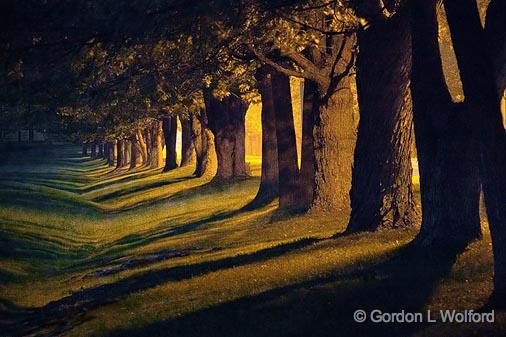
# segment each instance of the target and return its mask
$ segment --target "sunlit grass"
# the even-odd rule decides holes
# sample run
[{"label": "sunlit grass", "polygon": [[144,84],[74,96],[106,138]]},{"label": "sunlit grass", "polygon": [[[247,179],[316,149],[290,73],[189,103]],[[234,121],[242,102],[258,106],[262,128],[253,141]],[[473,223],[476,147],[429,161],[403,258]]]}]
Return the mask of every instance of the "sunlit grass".
[{"label": "sunlit grass", "polygon": [[[417,264],[408,258],[397,263],[395,259],[416,234],[417,228],[347,236],[334,235],[343,231],[348,220],[345,214],[290,215],[277,212],[275,203],[250,212],[242,209],[255,195],[258,184],[261,159],[256,157],[247,158],[253,177],[223,186],[209,183],[208,178],[191,178],[192,168],[181,168],[164,174],[159,170],[139,168],[132,171],[115,171],[100,161],[81,160],[75,147],[61,147],[60,152],[51,150],[44,161],[40,157],[34,165],[26,158],[0,167],[0,284],[0,297],[16,306],[41,307],[69,296],[77,296],[104,286],[104,293],[91,293],[83,297],[70,297],[63,312],[86,304],[83,317],[67,317],[76,326],[65,334],[72,336],[99,335],[122,333],[129,335],[166,335],[176,327],[182,336],[230,331],[230,335],[262,335],[300,332],[317,322],[349,328],[352,311],[363,305],[412,306],[416,308],[478,308],[484,304],[492,287],[492,265],[490,236],[485,230],[484,239],[471,245],[448,271],[436,279],[433,267],[411,270]],[[431,336],[446,336],[427,326]],[[466,328],[459,328],[465,336],[473,334]],[[258,317],[264,317],[261,324],[251,325]],[[223,324],[223,331],[210,323]],[[497,316],[504,325],[504,314]],[[36,180],[30,172],[37,172]]]}]

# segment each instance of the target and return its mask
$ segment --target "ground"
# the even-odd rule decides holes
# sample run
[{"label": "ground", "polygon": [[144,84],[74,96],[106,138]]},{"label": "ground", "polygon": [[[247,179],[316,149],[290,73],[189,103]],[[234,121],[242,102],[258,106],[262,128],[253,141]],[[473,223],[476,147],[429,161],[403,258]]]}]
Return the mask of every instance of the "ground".
[{"label": "ground", "polygon": [[485,227],[484,238],[461,253],[424,254],[409,246],[418,229],[393,230],[355,235],[341,235],[346,225],[346,214],[289,215],[276,211],[276,203],[253,211],[243,209],[254,197],[259,181],[259,161],[250,158],[251,178],[223,186],[211,184],[205,179],[191,177],[192,168],[181,168],[168,173],[140,168],[130,171],[113,171],[101,161],[82,158],[77,147],[66,145],[36,145],[3,150],[0,168],[0,335],[135,336],[504,336],[506,332],[506,313],[496,312],[496,324],[400,324],[354,323],[353,314],[356,309],[370,310],[423,312],[427,309],[479,309],[484,306],[492,289],[492,262],[490,237]]}]

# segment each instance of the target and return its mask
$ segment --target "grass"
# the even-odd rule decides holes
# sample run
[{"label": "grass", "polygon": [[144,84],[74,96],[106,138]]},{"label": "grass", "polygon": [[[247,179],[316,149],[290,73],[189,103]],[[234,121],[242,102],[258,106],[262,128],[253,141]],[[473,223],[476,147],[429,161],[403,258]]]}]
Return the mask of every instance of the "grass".
[{"label": "grass", "polygon": [[4,164],[0,166],[0,335],[137,336],[310,336],[501,336],[506,330],[506,315],[497,312],[495,324],[356,324],[352,319],[354,310],[379,308],[385,311],[422,311],[428,309],[478,309],[485,304],[492,288],[492,265],[490,237],[485,228],[484,238],[461,253],[451,252],[428,255],[413,250],[409,243],[416,234],[417,228],[342,236],[347,218],[345,214],[290,215],[277,212],[275,202],[260,209],[246,211],[242,208],[254,197],[259,181],[259,158],[249,158],[252,178],[222,186],[210,183],[207,179],[191,177],[192,168],[181,168],[168,173],[140,168],[129,171],[113,171],[101,161],[81,158],[78,149],[71,145],[29,147],[4,153]]}]

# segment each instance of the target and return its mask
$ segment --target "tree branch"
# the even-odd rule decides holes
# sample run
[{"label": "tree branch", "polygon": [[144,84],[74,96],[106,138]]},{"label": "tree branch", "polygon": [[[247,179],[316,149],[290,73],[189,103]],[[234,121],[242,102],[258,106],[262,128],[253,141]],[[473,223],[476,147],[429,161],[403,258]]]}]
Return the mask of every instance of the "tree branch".
[{"label": "tree branch", "polygon": [[312,78],[308,78],[308,74],[285,68],[272,60],[259,51],[251,44],[246,44],[247,48],[263,63],[268,65],[272,67],[276,70],[288,76],[291,76],[305,78],[312,80],[315,80]]}]

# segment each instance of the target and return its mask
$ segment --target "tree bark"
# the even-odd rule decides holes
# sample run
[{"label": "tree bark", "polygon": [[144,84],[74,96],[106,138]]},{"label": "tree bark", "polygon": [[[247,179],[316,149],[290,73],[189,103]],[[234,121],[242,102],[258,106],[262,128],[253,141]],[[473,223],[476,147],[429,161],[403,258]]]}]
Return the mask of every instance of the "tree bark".
[{"label": "tree bark", "polygon": [[96,148],[96,144],[94,141],[91,145],[91,150],[90,155],[91,159],[96,159],[97,155]]},{"label": "tree bark", "polygon": [[322,81],[317,83],[318,96],[314,103],[316,104],[315,111],[313,132],[314,160],[315,158],[314,173],[313,196],[310,211],[350,211],[350,194],[354,147],[356,142],[356,122],[353,110],[354,98],[352,89],[354,76],[351,70],[354,64],[355,36],[338,36],[328,39],[331,44],[333,50],[341,50],[339,58],[334,70],[330,72],[330,82]]},{"label": "tree bark", "polygon": [[275,114],[276,118],[275,122],[277,143],[278,165],[278,176],[283,178],[279,180],[279,209],[299,210],[302,208],[301,199],[298,192],[298,185],[299,173],[297,152],[293,116],[289,77],[273,70],[272,75],[272,89]]},{"label": "tree bark", "polygon": [[162,119],[162,123],[165,142],[166,154],[165,164],[163,172],[166,172],[174,169],[178,167],[176,159],[176,148],[177,126],[177,116],[164,116]]},{"label": "tree bark", "polygon": [[274,105],[274,101],[272,89],[272,75],[265,66],[258,71],[256,75],[262,102],[261,120],[262,126],[262,158],[261,179],[259,189],[254,199],[251,204],[253,206],[261,206],[269,203],[278,196],[279,188],[278,156],[276,130],[276,115]]},{"label": "tree bark", "polygon": [[116,168],[118,169],[122,167],[124,163],[124,158],[123,160],[124,152],[124,147],[123,140],[118,139],[116,142]]},{"label": "tree bark", "polygon": [[192,137],[191,120],[186,118],[180,118],[182,131],[181,134],[181,160],[180,167],[186,166],[192,164],[195,160],[195,155]]},{"label": "tree bark", "polygon": [[478,172],[478,148],[476,138],[476,128],[471,121],[470,112],[467,106],[453,104],[445,83],[438,43],[438,28],[436,12],[437,0],[413,0],[411,17],[413,54],[412,79],[411,83],[416,143],[419,164],[422,207],[422,221],[421,230],[416,240],[417,244],[437,248],[452,246],[464,246],[481,236],[481,230],[479,218],[479,202],[480,186]]},{"label": "tree bark", "polygon": [[88,145],[87,143],[83,143],[82,146],[82,156],[86,157],[87,155],[88,157]]},{"label": "tree bark", "polygon": [[108,149],[108,165],[111,167],[115,165],[115,154],[116,144],[113,142],[109,142]]},{"label": "tree bark", "polygon": [[245,158],[245,116],[248,106],[246,102],[234,95],[223,98],[221,101],[215,98],[211,93],[206,93],[206,110],[208,119],[209,127],[214,136],[215,147],[218,161],[218,165],[215,180],[220,181],[227,181],[247,177]]},{"label": "tree bark", "polygon": [[145,139],[143,132],[139,129],[136,132],[135,138],[136,142],[135,143],[137,147],[138,145],[138,153],[140,154],[141,160],[141,165],[143,165],[147,163],[148,158],[147,147]]},{"label": "tree bark", "polygon": [[494,73],[496,82],[497,92],[500,98],[505,94],[506,84],[506,33],[505,35],[506,27],[506,2],[502,0],[492,0],[488,5],[485,23],[486,44],[486,49],[488,50],[494,66]]},{"label": "tree bark", "polygon": [[412,108],[409,87],[411,71],[411,41],[409,8],[401,8],[390,20],[378,21],[365,31],[358,34],[358,41],[360,49],[357,59],[357,86],[360,115],[352,178],[351,199],[351,214],[347,232],[374,231],[383,228],[394,228],[412,226],[416,220],[416,208],[413,198],[410,150],[412,139]]},{"label": "tree bark", "polygon": [[163,158],[163,134],[162,121],[156,121],[151,128],[150,132],[147,133],[149,145],[149,153],[148,151],[149,159],[149,166],[152,168],[158,168],[164,165]]},{"label": "tree bark", "polygon": [[192,115],[192,137],[196,155],[196,167],[194,173],[195,177],[211,177],[216,174],[217,166],[217,161],[214,143],[214,137],[207,125],[207,118],[205,110],[202,110],[199,116]]},{"label": "tree bark", "polygon": [[313,197],[315,173],[314,165],[315,161],[314,154],[314,142],[313,135],[314,123],[315,109],[318,105],[314,103],[318,96],[317,85],[313,82],[305,79],[304,84],[302,128],[302,139],[301,162],[299,177],[299,187],[300,193],[299,197],[304,199],[303,201],[303,209],[307,209],[310,207]]},{"label": "tree bark", "polygon": [[103,159],[104,157],[104,145],[101,141],[99,144],[98,142],[98,155],[97,153],[98,158]]},{"label": "tree bark", "polygon": [[[353,94],[351,88],[353,77],[347,76],[339,82],[338,88],[328,97],[318,97],[318,112],[316,116],[313,133],[314,137],[315,177],[311,211],[350,211],[350,194],[354,147],[356,140],[356,122],[353,115]],[[327,90],[320,87],[319,91],[321,96],[327,95]]]},{"label": "tree bark", "polygon": [[479,127],[481,158],[481,178],[492,239],[494,256],[494,293],[491,300],[498,306],[506,307],[506,135],[502,123],[502,118],[499,104],[500,98],[497,92],[496,81],[494,74],[494,60],[488,49],[487,38],[482,28],[476,1],[472,0],[447,0],[444,2],[456,56],[460,71],[466,103],[472,111],[469,122]]},{"label": "tree bark", "polygon": [[122,167],[129,166],[131,157],[131,153],[130,142],[127,140],[123,140],[122,143],[123,143],[122,147],[123,151],[123,155],[122,159],[123,161],[122,163]]},{"label": "tree bark", "polygon": [[136,167],[138,160],[139,155],[138,150],[135,139],[130,139],[130,165],[129,169],[133,169]]}]

